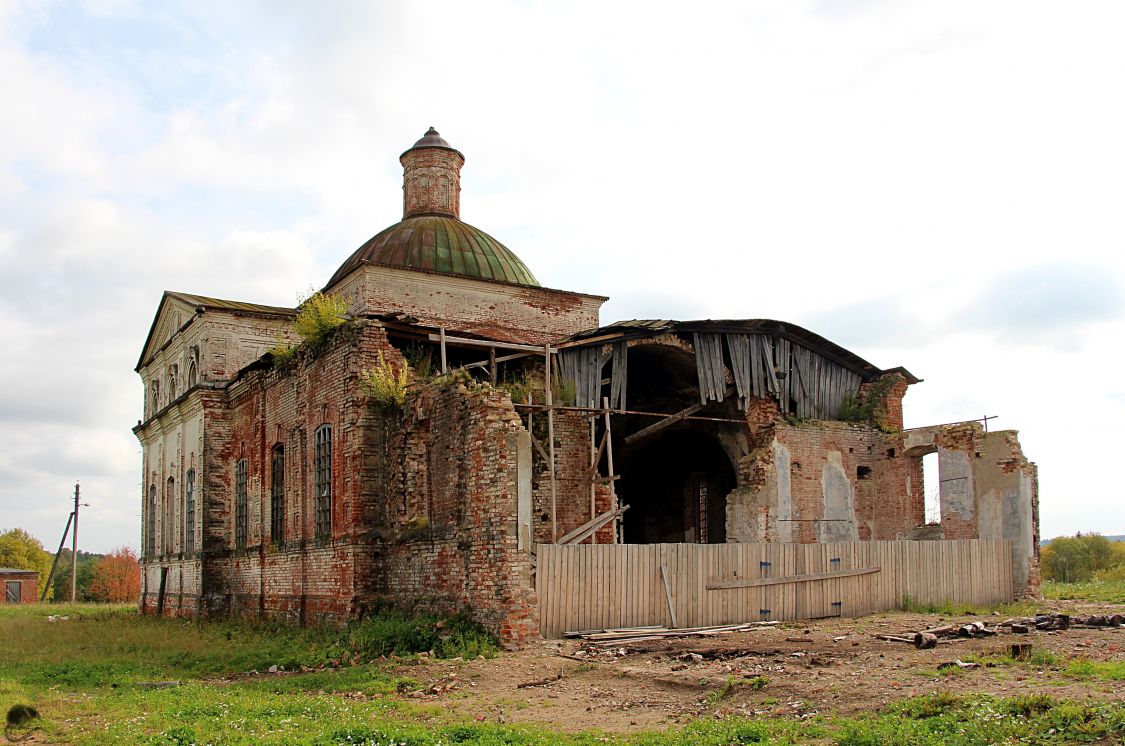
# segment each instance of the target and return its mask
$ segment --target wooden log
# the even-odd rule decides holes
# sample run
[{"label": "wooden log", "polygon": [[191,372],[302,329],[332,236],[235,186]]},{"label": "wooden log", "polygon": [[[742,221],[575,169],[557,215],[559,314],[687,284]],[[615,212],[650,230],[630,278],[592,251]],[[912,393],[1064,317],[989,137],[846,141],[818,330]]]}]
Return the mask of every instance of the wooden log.
[{"label": "wooden log", "polygon": [[1029,643],[1012,643],[1009,650],[1011,658],[1021,661],[1026,661],[1030,660],[1032,651],[1032,645]]},{"label": "wooden log", "polygon": [[954,635],[958,634],[959,628],[955,625],[950,624],[923,630],[922,633],[940,636]]},{"label": "wooden log", "polygon": [[886,641],[906,643],[912,643],[915,641],[911,638],[902,636],[878,634],[880,635],[875,635],[876,639]]},{"label": "wooden log", "polygon": [[913,643],[917,649],[931,649],[936,647],[938,640],[937,635],[929,632],[918,632],[914,634]]},{"label": "wooden log", "polygon": [[1030,626],[1026,624],[1018,623],[1014,623],[1010,625],[1011,632],[1019,634],[1027,634],[1030,630]]}]

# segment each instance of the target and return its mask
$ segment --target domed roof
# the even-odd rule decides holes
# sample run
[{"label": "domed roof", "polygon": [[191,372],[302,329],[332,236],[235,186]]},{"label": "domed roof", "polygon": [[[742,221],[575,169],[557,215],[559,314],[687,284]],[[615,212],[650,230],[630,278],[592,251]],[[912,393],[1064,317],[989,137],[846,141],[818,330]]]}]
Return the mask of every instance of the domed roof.
[{"label": "domed roof", "polygon": [[432,125],[423,136],[410,149],[432,147],[439,147],[451,150],[456,150],[441,136]]},{"label": "domed roof", "polygon": [[327,283],[330,288],[360,266],[370,264],[442,273],[530,286],[540,285],[527,267],[508,249],[485,232],[452,217],[436,215],[415,215],[387,228],[370,239],[348,258]]}]

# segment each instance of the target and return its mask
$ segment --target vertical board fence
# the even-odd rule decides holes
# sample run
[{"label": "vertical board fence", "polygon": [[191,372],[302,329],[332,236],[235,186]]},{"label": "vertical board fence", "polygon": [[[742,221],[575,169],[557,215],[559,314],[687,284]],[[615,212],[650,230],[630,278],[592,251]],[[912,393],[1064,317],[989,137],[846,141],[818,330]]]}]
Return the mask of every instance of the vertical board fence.
[{"label": "vertical board fence", "polygon": [[652,625],[674,625],[682,627],[708,626],[766,620],[797,620],[838,616],[851,617],[902,607],[907,598],[918,604],[952,603],[982,605],[1013,600],[1010,540],[969,540],[931,541],[875,541],[808,544],[760,544],[538,545],[536,582],[542,636],[555,639],[568,631]]}]

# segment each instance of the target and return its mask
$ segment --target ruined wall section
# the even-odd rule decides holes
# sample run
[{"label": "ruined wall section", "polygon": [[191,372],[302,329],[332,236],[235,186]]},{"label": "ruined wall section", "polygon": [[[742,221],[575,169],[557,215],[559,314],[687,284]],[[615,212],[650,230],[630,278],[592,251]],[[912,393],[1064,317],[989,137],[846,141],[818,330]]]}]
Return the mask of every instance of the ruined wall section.
[{"label": "ruined wall section", "polygon": [[442,274],[379,266],[365,266],[349,275],[332,291],[352,300],[352,313],[356,315],[401,312],[418,319],[422,325],[445,328],[452,332],[469,333],[500,341],[541,344],[558,340],[580,331],[598,327],[599,309],[607,298],[544,288],[517,285]]},{"label": "ruined wall section", "polygon": [[1013,590],[1018,595],[1037,595],[1039,587],[1038,469],[1022,452],[1016,431],[986,432],[980,423],[970,422],[910,430],[904,436],[904,451],[920,466],[922,454],[938,453],[941,535],[948,539],[1007,539],[1013,542]]},{"label": "ruined wall section", "polygon": [[441,612],[467,611],[471,617],[498,633],[505,646],[516,647],[538,634],[536,603],[531,581],[531,548],[528,541],[520,548],[518,520],[521,499],[530,509],[530,439],[507,394],[484,384],[458,381],[420,386],[410,396],[402,412],[385,412],[386,425],[370,429],[368,456],[372,462],[372,481],[383,496],[373,522],[380,527],[376,595]]},{"label": "ruined wall section", "polygon": [[[924,509],[920,464],[903,456],[902,437],[884,422],[881,428],[870,424],[812,420],[799,421],[784,417],[771,400],[754,398],[746,415],[750,436],[750,452],[739,461],[738,485],[728,496],[727,520],[728,542],[811,542],[902,539],[921,522]],[[901,399],[907,383],[897,373],[889,389],[884,387],[891,412],[901,413]]]}]

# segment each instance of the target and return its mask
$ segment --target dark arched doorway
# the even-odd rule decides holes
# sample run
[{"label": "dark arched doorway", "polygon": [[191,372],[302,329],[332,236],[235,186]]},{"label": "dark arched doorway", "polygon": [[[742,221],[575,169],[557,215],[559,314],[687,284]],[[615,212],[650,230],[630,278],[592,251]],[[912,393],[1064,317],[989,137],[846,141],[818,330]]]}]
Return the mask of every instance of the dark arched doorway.
[{"label": "dark arched doorway", "polygon": [[670,432],[639,447],[629,460],[618,486],[622,502],[631,506],[623,517],[623,539],[628,543],[688,542],[695,543],[723,543],[726,539],[726,496],[735,485],[735,474],[728,455],[714,436],[696,429],[683,429]]}]

